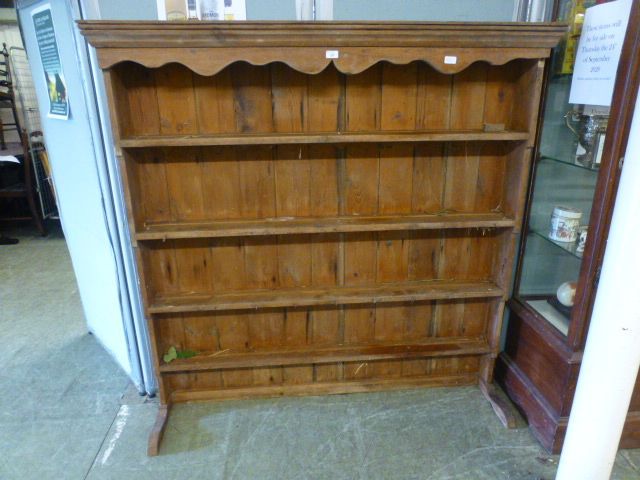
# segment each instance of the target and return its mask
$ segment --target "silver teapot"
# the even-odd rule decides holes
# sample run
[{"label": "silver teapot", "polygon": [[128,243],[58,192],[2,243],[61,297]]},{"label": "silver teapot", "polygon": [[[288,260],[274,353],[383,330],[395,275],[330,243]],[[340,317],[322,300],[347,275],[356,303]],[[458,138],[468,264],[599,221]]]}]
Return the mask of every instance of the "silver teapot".
[{"label": "silver teapot", "polygon": [[[608,115],[587,115],[575,110],[571,110],[565,116],[566,125],[574,134],[577,142],[576,147],[575,163],[582,166],[590,168],[598,168],[600,165],[600,157],[599,153],[607,129]],[[571,122],[578,124],[576,128]]]}]

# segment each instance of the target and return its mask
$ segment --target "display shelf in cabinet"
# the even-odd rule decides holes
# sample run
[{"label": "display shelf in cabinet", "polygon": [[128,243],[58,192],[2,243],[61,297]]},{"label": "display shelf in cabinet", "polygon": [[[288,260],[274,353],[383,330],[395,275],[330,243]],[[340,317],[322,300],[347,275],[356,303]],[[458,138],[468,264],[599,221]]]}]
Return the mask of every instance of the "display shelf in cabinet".
[{"label": "display shelf in cabinet", "polygon": [[205,238],[245,236],[324,233],[417,230],[452,229],[474,228],[478,229],[511,228],[516,226],[517,222],[498,212],[467,213],[445,212],[437,212],[432,214],[380,215],[354,215],[331,217],[309,217],[293,218],[281,217],[261,219],[240,220],[236,219],[202,222],[159,222],[146,224],[141,232],[136,232],[134,238],[139,241],[152,240],[164,240],[186,238]]},{"label": "display shelf in cabinet", "polygon": [[364,284],[317,287],[304,287],[269,289],[259,289],[203,293],[163,294],[151,299],[148,309],[151,314],[165,313],[254,309],[263,308],[294,307],[322,305],[339,305],[399,302],[427,300],[443,300],[477,298],[501,298],[506,293],[490,280],[472,282],[452,280],[426,280],[413,282],[400,282],[368,285]]},{"label": "display shelf in cabinet", "polygon": [[270,348],[231,349],[203,352],[199,352],[193,357],[174,360],[168,363],[161,361],[160,368],[161,373],[176,372],[191,372],[226,369],[311,364],[322,364],[355,361],[369,362],[370,361],[427,357],[431,358],[461,355],[478,355],[490,353],[494,350],[484,337],[457,337],[455,338],[428,338],[417,341],[353,343],[338,345],[307,345]]},{"label": "display shelf in cabinet", "polygon": [[365,143],[439,142],[444,141],[458,142],[471,141],[522,141],[530,139],[530,133],[522,131],[459,131],[443,130],[441,131],[372,131],[350,132],[289,133],[237,134],[215,135],[164,135],[160,136],[154,135],[130,137],[121,139],[119,143],[122,148],[167,147],[192,146],[241,145],[274,145],[297,144],[332,144]]},{"label": "display shelf in cabinet", "polygon": [[541,316],[551,325],[559,331],[562,335],[567,336],[570,323],[570,316],[554,307],[547,299],[548,298],[554,298],[554,295],[549,295],[544,298],[534,298],[521,297],[520,299],[526,307],[531,308],[536,314]]},{"label": "display shelf in cabinet", "polygon": [[571,255],[581,260],[584,252],[578,251],[578,241],[570,242],[562,242],[553,240],[548,237],[547,232],[543,232],[534,230],[530,230],[530,234],[542,239],[548,243],[548,244],[558,248],[570,255]]},{"label": "display shelf in cabinet", "polygon": [[555,162],[575,168],[592,172],[596,177],[600,169],[587,167],[576,163],[571,159],[562,158],[549,156],[550,155],[542,155],[539,160],[546,160]]}]

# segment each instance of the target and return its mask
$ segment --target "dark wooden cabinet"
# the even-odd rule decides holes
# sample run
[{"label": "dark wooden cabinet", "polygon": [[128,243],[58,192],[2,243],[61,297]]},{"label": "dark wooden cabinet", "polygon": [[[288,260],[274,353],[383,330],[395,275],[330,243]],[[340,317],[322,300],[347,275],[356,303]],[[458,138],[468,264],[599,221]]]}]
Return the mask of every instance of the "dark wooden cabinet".
[{"label": "dark wooden cabinet", "polygon": [[[149,452],[155,454],[171,403],[266,396],[344,393],[390,389],[479,384],[491,402],[500,402],[492,390],[494,363],[498,354],[504,303],[508,297],[514,254],[522,224],[545,62],[565,29],[557,24],[198,22],[79,22],[83,33],[96,49],[109,93],[116,151],[119,158],[162,404]],[[164,359],[171,348],[196,354],[190,358]]]},{"label": "dark wooden cabinet", "polygon": [[[514,296],[508,302],[506,342],[496,367],[496,377],[511,399],[518,407],[541,442],[550,452],[559,453],[562,446],[577,382],[598,282],[599,272],[605,252],[608,229],[615,201],[616,187],[621,169],[640,77],[638,68],[640,45],[640,10],[638,2],[634,2],[618,72],[600,168],[596,170],[575,163],[573,156],[576,151],[571,132],[564,124],[563,114],[575,107],[562,100],[570,84],[570,76],[559,75],[552,68],[548,73],[545,91],[547,100],[531,185],[527,219],[518,264]],[[588,235],[584,252],[576,251],[576,244],[553,242],[547,236],[553,205],[571,202],[584,212],[583,225],[588,225]],[[637,382],[620,447],[625,448],[640,448],[640,383]],[[552,305],[558,287],[565,281],[577,282],[574,306],[570,310]]]}]

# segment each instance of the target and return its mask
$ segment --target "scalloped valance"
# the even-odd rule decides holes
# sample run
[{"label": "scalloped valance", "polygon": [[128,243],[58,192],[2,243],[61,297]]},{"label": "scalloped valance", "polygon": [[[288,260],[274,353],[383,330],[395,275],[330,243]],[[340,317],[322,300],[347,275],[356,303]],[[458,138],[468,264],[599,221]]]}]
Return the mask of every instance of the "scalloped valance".
[{"label": "scalloped valance", "polygon": [[482,61],[494,65],[501,65],[518,58],[531,59],[548,57],[551,49],[565,33],[566,25],[554,23],[432,23],[384,22],[380,23],[358,22],[111,22],[79,21],[79,27],[91,45],[97,48],[100,67],[106,69],[124,61],[133,61],[151,69],[170,63],[181,63],[196,73],[207,76],[215,74],[233,62],[244,61],[257,66],[279,61],[303,73],[318,74],[332,62],[341,73],[356,74],[381,61],[404,65],[413,61],[424,61],[440,72],[450,74],[459,72],[474,62]]}]

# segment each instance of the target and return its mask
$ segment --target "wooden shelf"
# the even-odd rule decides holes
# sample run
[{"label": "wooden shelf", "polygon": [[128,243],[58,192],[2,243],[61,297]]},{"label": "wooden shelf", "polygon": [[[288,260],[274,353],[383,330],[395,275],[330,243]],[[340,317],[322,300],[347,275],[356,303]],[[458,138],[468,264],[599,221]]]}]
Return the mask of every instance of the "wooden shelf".
[{"label": "wooden shelf", "polygon": [[358,285],[265,289],[212,292],[206,294],[192,293],[173,295],[160,295],[151,301],[148,309],[150,314],[206,311],[239,310],[265,308],[299,307],[304,306],[403,302],[408,301],[503,297],[506,292],[489,280],[468,281],[452,280],[431,280],[421,281],[367,285]]},{"label": "wooden shelf", "polygon": [[[229,387],[205,389],[190,388],[173,390],[170,397],[170,403],[234,400],[290,396],[360,393],[379,391],[399,390],[478,385],[480,376],[475,372],[465,373],[442,375],[427,375],[400,377],[382,377],[359,379],[352,379],[347,382],[343,381],[327,381],[311,383],[264,385],[253,385],[245,387]],[[158,420],[162,421],[163,410],[159,410]]]},{"label": "wooden shelf", "polygon": [[338,345],[305,345],[288,347],[258,348],[245,350],[231,349],[201,353],[188,359],[177,359],[169,363],[161,363],[160,371],[164,373],[177,372],[273,366],[316,364],[357,361],[368,361],[405,358],[454,356],[459,355],[478,355],[490,353],[492,349],[485,338],[465,337],[456,338],[430,338],[417,341],[395,342],[361,343]]},{"label": "wooden shelf", "polygon": [[267,133],[200,135],[159,135],[137,136],[120,139],[121,148],[164,147],[186,147],[232,145],[273,145],[298,144],[382,143],[403,142],[489,141],[523,141],[531,138],[530,133],[521,131],[508,131],[490,132],[466,130],[453,131],[449,130],[440,130],[436,131],[368,131],[346,132],[308,133]]},{"label": "wooden shelf", "polygon": [[468,213],[445,213],[398,215],[377,215],[322,217],[301,217],[297,218],[287,217],[247,220],[222,220],[202,222],[169,222],[146,224],[143,231],[134,234],[137,241],[197,238],[297,234],[413,230],[470,228],[511,228],[516,226],[516,221],[498,212]]}]

